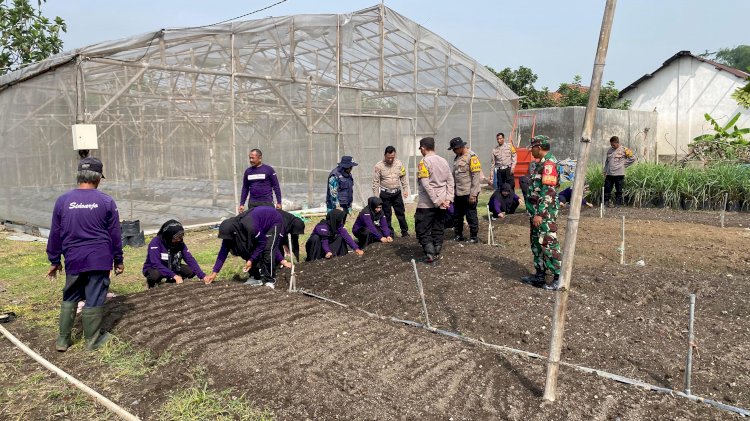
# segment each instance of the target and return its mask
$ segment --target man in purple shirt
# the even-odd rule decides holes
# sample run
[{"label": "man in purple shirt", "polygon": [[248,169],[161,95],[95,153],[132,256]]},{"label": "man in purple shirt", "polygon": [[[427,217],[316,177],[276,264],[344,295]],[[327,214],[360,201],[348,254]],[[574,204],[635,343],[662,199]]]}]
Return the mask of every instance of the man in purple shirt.
[{"label": "man in purple shirt", "polygon": [[243,185],[241,195],[240,204],[238,207],[238,213],[242,213],[245,209],[245,204],[249,194],[250,206],[274,206],[273,199],[273,193],[276,197],[276,202],[275,207],[281,210],[281,191],[275,170],[270,166],[262,163],[262,152],[258,149],[252,149],[249,154],[250,167],[247,168],[243,176]]},{"label": "man in purple shirt", "polygon": [[98,348],[109,339],[109,334],[101,332],[104,304],[110,283],[110,271],[113,267],[117,275],[124,271],[121,231],[117,206],[112,198],[97,189],[103,175],[103,165],[97,158],[89,157],[81,160],[78,165],[77,182],[79,187],[60,196],[55,203],[47,247],[47,253],[51,266],[47,275],[50,280],[54,280],[63,267],[61,257],[65,260],[66,281],[64,287],[56,349],[62,353],[72,345],[71,334],[78,302],[85,299],[86,304],[82,311],[82,322],[87,349],[93,350]]}]

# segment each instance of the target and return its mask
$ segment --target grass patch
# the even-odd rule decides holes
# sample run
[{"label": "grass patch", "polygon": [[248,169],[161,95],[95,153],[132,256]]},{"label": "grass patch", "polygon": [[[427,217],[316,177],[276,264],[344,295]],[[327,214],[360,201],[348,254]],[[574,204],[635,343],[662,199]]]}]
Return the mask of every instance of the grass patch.
[{"label": "grass patch", "polygon": [[125,377],[136,378],[141,377],[147,374],[151,371],[170,362],[173,358],[173,354],[168,351],[157,357],[147,350],[140,350],[136,349],[129,343],[113,336],[106,344],[99,349],[96,355],[100,362],[107,366],[112,372],[111,376],[116,379]]},{"label": "grass patch", "polygon": [[268,421],[273,420],[272,412],[258,410],[247,400],[245,394],[237,395],[232,388],[219,391],[213,389],[208,386],[208,382],[203,371],[197,370],[194,376],[197,384],[189,388],[173,392],[159,412],[157,416],[159,420],[219,420]]}]

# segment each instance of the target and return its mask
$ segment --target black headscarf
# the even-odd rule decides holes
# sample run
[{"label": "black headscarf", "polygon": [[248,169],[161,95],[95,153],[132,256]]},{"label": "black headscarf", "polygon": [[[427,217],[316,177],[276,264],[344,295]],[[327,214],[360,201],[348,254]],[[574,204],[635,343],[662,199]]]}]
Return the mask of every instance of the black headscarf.
[{"label": "black headscarf", "polygon": [[[508,211],[511,207],[514,201],[514,192],[509,183],[503,183],[500,190],[501,194],[498,195],[498,200],[500,201],[503,211]],[[506,196],[503,195],[502,192],[507,192],[510,193]]]},{"label": "black headscarf", "polygon": [[[177,252],[182,250],[184,246],[183,238],[184,236],[184,229],[182,225],[179,221],[173,219],[165,222],[161,227],[157,234],[166,248],[173,252]],[[179,241],[173,244],[173,239],[178,239]]]},{"label": "black headscarf", "polygon": [[[380,221],[384,214],[382,208],[383,201],[379,198],[373,196],[368,199],[368,205],[360,213],[360,215],[369,213],[371,218],[375,225],[379,226]],[[381,209],[378,213],[374,210],[379,206],[381,206]]]},{"label": "black headscarf", "polygon": [[244,212],[237,216],[229,218],[220,223],[218,237],[226,241],[232,254],[246,259],[249,258],[251,250],[250,244],[249,231],[243,222],[244,219],[248,218],[249,212]]},{"label": "black headscarf", "polygon": [[305,225],[303,220],[291,213],[283,210],[278,210],[278,211],[282,217],[283,231],[285,234],[300,235],[304,233]]},{"label": "black headscarf", "polygon": [[333,209],[326,215],[326,219],[322,221],[329,226],[331,234],[335,233],[340,227],[344,225],[346,220],[347,214],[343,210],[337,209]]}]

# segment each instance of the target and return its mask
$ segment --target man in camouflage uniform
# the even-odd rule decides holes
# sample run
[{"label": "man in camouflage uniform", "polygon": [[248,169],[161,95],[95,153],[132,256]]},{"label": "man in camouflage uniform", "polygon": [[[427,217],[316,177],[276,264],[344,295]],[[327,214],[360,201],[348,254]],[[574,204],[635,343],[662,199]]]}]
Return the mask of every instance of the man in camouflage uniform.
[{"label": "man in camouflage uniform", "polygon": [[[557,228],[556,219],[559,207],[557,192],[559,185],[559,178],[557,160],[550,151],[549,137],[542,135],[538,135],[531,139],[531,151],[533,156],[539,160],[532,175],[531,185],[528,192],[529,202],[526,207],[530,214],[530,240],[536,273],[522,278],[522,282],[554,291],[560,287],[559,276],[561,268],[561,256],[560,247],[557,237]],[[553,282],[548,285],[544,282],[547,269],[553,274]]]},{"label": "man in camouflage uniform", "polygon": [[405,215],[405,208],[403,200],[409,196],[409,188],[406,169],[402,162],[396,158],[396,149],[392,146],[386,146],[384,153],[384,158],[375,165],[374,170],[374,176],[372,185],[373,197],[379,197],[383,202],[383,209],[390,231],[394,232],[392,224],[392,211],[395,211],[396,217],[399,223],[402,237],[408,237],[408,227]]},{"label": "man in camouflage uniform", "polygon": [[481,190],[480,184],[481,166],[479,159],[473,151],[466,147],[467,143],[457,136],[451,140],[449,149],[455,153],[453,165],[453,177],[455,181],[455,195],[454,206],[455,210],[454,229],[456,241],[465,241],[463,234],[463,227],[464,215],[469,226],[470,236],[469,243],[478,243],[478,227],[479,223],[477,209],[478,196]]}]

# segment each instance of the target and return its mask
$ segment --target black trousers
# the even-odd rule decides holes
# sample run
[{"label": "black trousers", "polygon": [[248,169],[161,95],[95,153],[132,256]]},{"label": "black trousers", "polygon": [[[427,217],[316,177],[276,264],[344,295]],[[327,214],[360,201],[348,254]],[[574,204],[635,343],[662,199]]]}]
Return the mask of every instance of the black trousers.
[{"label": "black trousers", "polygon": [[526,209],[528,210],[530,208],[530,204],[528,200],[528,191],[531,185],[531,180],[529,176],[524,175],[519,178],[519,186],[522,192]]},{"label": "black trousers", "polygon": [[515,184],[514,177],[512,171],[510,167],[504,169],[495,169],[495,189],[500,190],[505,182],[510,185],[512,189],[515,189]]},{"label": "black trousers", "polygon": [[623,193],[624,175],[616,176],[612,175],[608,175],[605,177],[604,190],[604,204],[609,203],[611,197],[611,193],[613,186],[615,190],[615,202],[618,206],[623,204]]},{"label": "black trousers", "polygon": [[[152,269],[147,269],[144,273],[148,284],[148,288],[152,288],[159,284],[162,280],[166,279],[166,283],[173,283],[176,281],[172,278],[167,278],[159,272],[159,270],[151,268]],[[177,274],[184,279],[194,278],[195,274],[189,266],[184,264],[181,264]]]},{"label": "black trousers", "polygon": [[456,236],[463,237],[463,222],[465,217],[468,224],[471,238],[476,238],[478,235],[478,223],[479,225],[477,209],[477,203],[469,204],[469,195],[463,196],[456,196],[454,200],[455,216],[455,220],[454,231]]},{"label": "black trousers", "polygon": [[446,210],[438,208],[417,208],[415,212],[415,230],[417,239],[425,252],[432,254],[442,248],[444,237],[444,226]]},{"label": "black trousers", "polygon": [[402,235],[407,234],[408,232],[408,227],[405,215],[405,206],[403,200],[401,191],[394,193],[389,193],[381,191],[379,196],[383,203],[383,209],[389,228],[392,233],[395,233],[392,223],[392,211],[395,211],[396,217],[398,221]]}]

